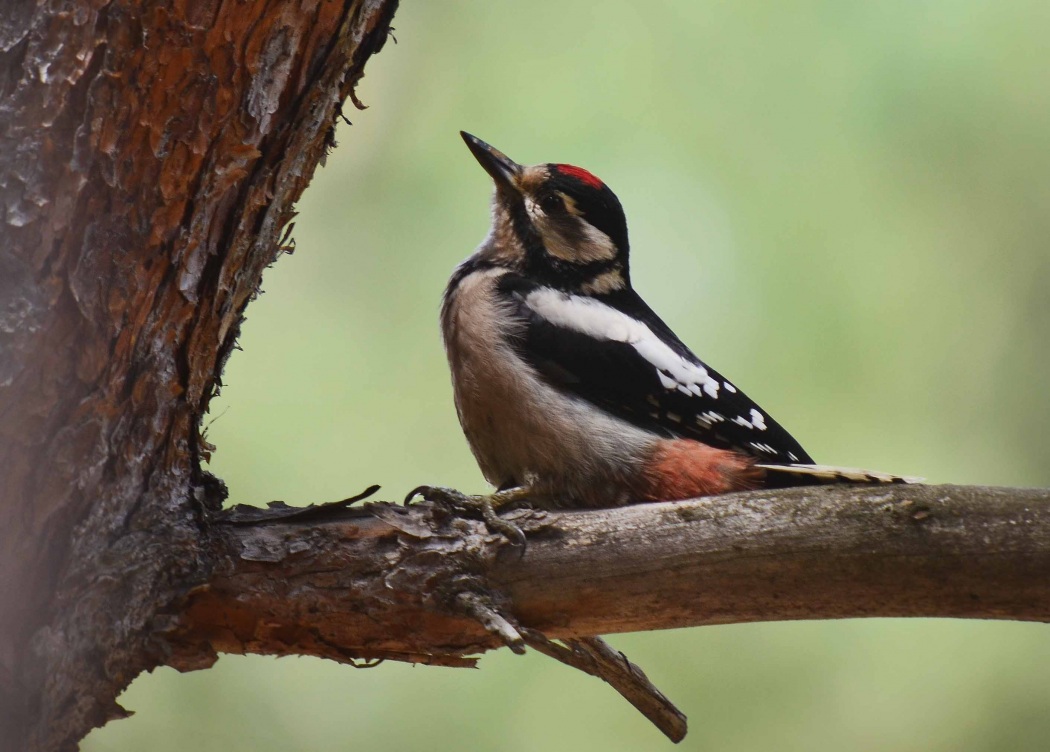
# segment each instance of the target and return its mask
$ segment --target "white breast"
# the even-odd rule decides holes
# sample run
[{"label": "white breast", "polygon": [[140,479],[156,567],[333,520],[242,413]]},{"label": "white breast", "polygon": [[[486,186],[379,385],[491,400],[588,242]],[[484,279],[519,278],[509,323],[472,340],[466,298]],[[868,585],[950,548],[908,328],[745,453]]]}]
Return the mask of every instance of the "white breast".
[{"label": "white breast", "polygon": [[464,432],[487,480],[497,486],[509,483],[536,485],[554,495],[570,496],[585,503],[590,498],[609,504],[610,488],[622,488],[646,457],[657,437],[547,383],[531,366],[521,360],[505,340],[514,324],[509,310],[499,300],[495,287],[504,269],[486,269],[465,276],[452,297],[445,315],[445,343],[453,378],[456,405]]}]

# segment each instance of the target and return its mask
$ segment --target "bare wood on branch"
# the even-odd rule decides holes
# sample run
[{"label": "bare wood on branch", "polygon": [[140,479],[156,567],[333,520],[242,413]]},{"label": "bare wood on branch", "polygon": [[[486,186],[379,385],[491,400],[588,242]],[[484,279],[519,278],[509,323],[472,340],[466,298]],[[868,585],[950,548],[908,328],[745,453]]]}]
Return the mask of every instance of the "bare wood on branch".
[{"label": "bare wood on branch", "polygon": [[507,515],[529,536],[525,555],[482,522],[451,515],[427,504],[405,507],[383,504],[334,511],[330,517],[240,525],[219,522],[210,529],[209,555],[217,562],[212,580],[191,594],[166,639],[173,648],[168,663],[184,670],[208,665],[218,652],[314,655],[344,661],[387,659],[455,666],[473,666],[478,653],[512,642],[502,630],[462,608],[462,594],[482,599],[523,634],[573,641],[599,634],[752,621],[907,616],[1048,620],[1050,611],[1050,490],[897,485],[880,487],[844,486],[756,492],[605,510],[546,512],[524,509]]}]

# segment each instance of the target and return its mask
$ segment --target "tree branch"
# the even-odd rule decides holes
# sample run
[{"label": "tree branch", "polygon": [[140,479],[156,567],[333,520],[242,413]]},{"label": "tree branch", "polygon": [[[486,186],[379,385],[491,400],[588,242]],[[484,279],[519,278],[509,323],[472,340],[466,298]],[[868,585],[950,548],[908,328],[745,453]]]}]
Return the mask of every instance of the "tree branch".
[{"label": "tree branch", "polygon": [[345,662],[383,658],[444,665],[473,666],[476,654],[506,643],[499,633],[466,614],[458,597],[467,592],[483,598],[522,627],[555,639],[709,624],[796,619],[909,616],[1047,620],[1050,610],[1050,490],[901,485],[878,487],[845,486],[765,491],[605,510],[550,512],[519,510],[508,515],[529,537],[525,553],[478,521],[454,517],[426,503],[408,508],[384,504],[274,521],[229,518],[211,526],[209,551],[216,561],[213,580],[190,594],[167,635],[170,665],[186,670],[210,665],[217,652],[315,655]]}]

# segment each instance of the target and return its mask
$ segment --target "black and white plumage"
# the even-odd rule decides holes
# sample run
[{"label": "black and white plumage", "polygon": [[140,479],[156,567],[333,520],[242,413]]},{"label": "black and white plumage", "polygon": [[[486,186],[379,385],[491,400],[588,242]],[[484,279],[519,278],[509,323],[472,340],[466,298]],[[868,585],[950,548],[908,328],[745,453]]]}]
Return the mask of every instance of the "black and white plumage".
[{"label": "black and white plumage", "polygon": [[492,231],[477,251],[459,267],[448,284],[442,310],[442,325],[460,421],[487,480],[500,487],[527,485],[564,502],[597,505],[700,495],[754,487],[856,480],[871,482],[900,481],[895,476],[816,465],[793,437],[736,386],[693,354],[631,287],[626,221],[618,199],[604,183],[581,168],[554,163],[524,168],[475,137],[463,133],[464,141],[496,182]]},{"label": "black and white plumage", "polygon": [[523,328],[520,336],[512,341],[518,354],[553,382],[612,413],[664,435],[691,438],[721,448],[736,450],[772,463],[813,463],[807,453],[778,423],[734,385],[694,355],[632,289],[599,296],[582,296],[536,283],[512,273],[502,278],[498,290],[510,301]]}]

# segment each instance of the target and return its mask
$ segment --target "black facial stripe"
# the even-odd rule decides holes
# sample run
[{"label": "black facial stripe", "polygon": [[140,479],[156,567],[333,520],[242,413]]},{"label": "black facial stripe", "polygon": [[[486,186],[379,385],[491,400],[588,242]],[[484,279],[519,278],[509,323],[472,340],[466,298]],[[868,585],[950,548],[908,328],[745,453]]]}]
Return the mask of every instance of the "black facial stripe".
[{"label": "black facial stripe", "polygon": [[604,273],[615,270],[622,270],[622,264],[620,260],[615,259],[600,260],[588,263],[577,267],[585,281],[590,281]]},{"label": "black facial stripe", "polygon": [[523,198],[515,197],[509,204],[509,211],[513,229],[520,242],[525,250],[526,264],[531,265],[548,255],[538,232],[533,225],[526,211]]},{"label": "black facial stripe", "polygon": [[616,259],[596,261],[584,264],[576,264],[545,254],[534,263],[530,258],[526,260],[525,272],[545,285],[557,289],[568,291],[575,291],[601,274],[614,269],[622,268],[621,263]]}]

